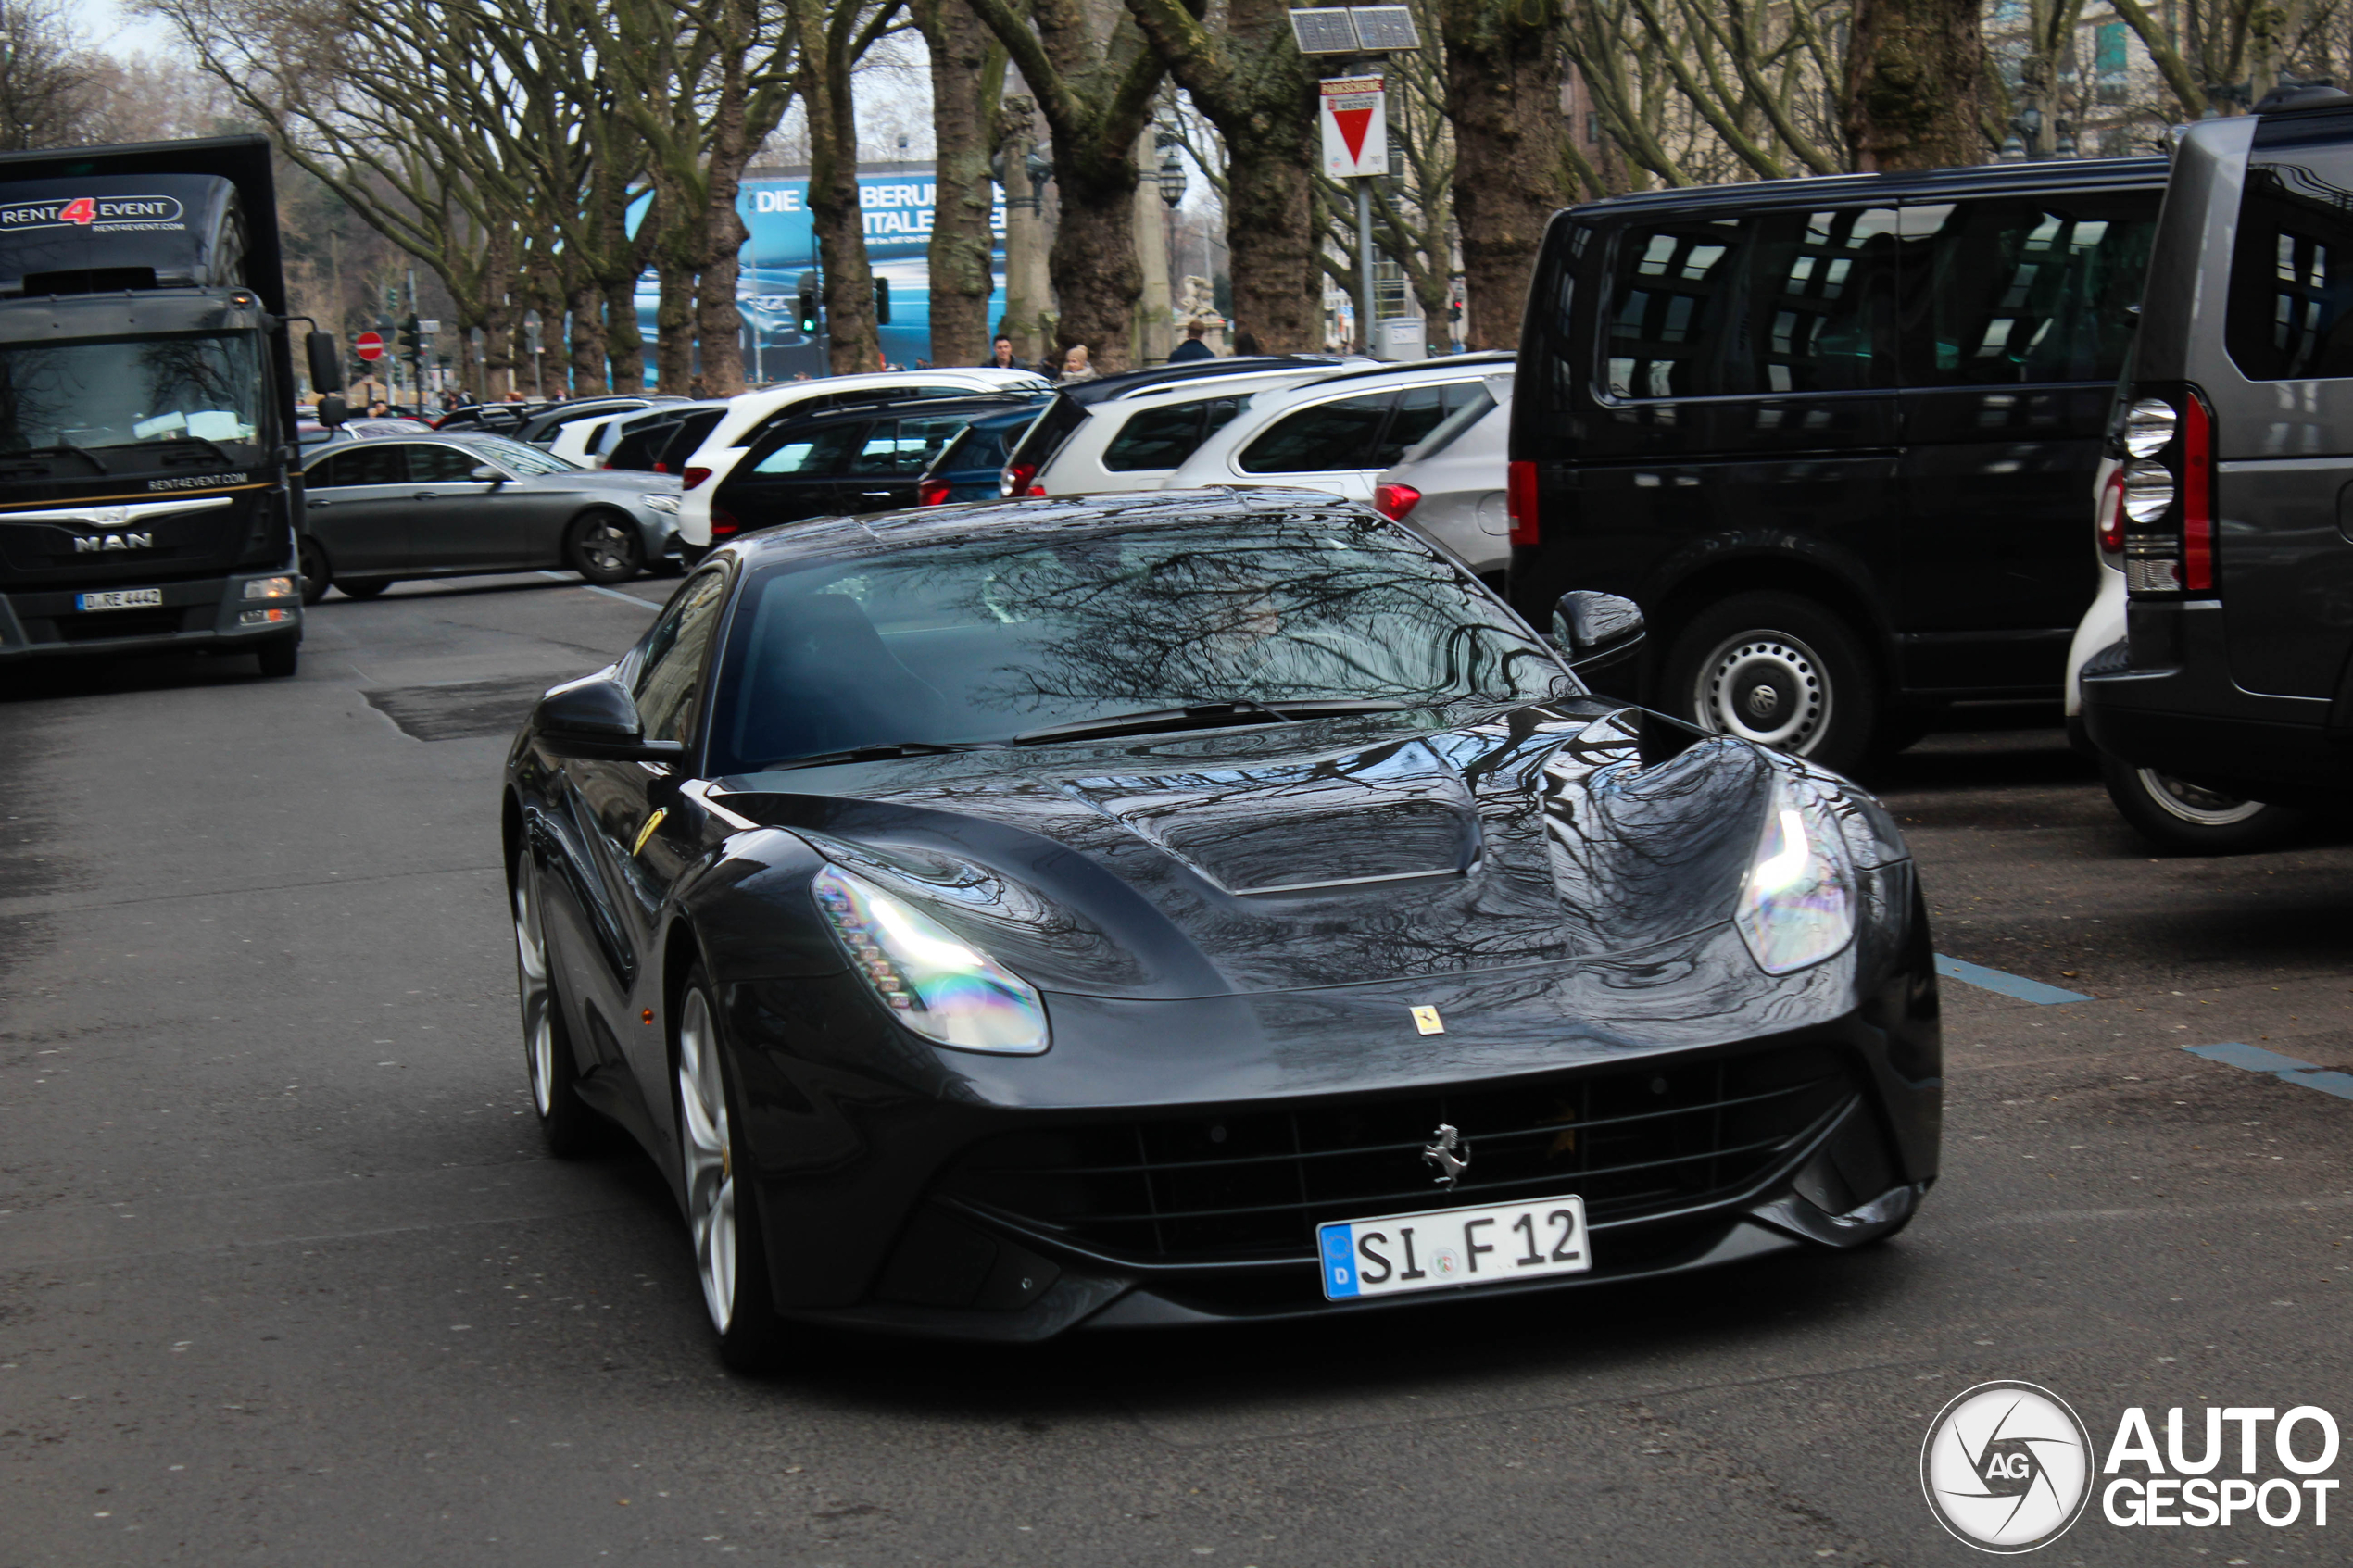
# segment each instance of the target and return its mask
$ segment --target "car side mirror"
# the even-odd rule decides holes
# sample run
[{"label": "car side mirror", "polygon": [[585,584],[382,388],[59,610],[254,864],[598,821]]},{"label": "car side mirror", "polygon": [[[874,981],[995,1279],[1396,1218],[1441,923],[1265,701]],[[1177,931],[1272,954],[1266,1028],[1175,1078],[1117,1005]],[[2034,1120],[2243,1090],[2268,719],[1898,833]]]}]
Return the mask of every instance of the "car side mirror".
[{"label": "car side mirror", "polygon": [[478,464],[470,471],[470,478],[474,481],[495,483],[503,483],[506,476],[498,470],[489,464]]},{"label": "car side mirror", "polygon": [[316,420],[324,428],[332,430],[346,422],[350,417],[349,409],[341,396],[333,393],[323,393],[319,395],[316,405]]},{"label": "car side mirror", "polygon": [[673,762],[683,759],[686,747],[676,741],[647,741],[643,736],[641,720],[630,692],[622,683],[602,675],[592,675],[555,687],[542,696],[534,709],[529,727],[545,749],[555,756],[591,760]]},{"label": "car side mirror", "polygon": [[312,330],[305,336],[305,350],[309,378],[314,391],[320,394],[339,393],[344,389],[342,364],[333,335],[323,331]]},{"label": "car side mirror", "polygon": [[1582,675],[1618,664],[1635,652],[1644,638],[1644,621],[1639,606],[1619,596],[1575,589],[1559,597],[1553,618],[1554,640],[1570,669]]}]

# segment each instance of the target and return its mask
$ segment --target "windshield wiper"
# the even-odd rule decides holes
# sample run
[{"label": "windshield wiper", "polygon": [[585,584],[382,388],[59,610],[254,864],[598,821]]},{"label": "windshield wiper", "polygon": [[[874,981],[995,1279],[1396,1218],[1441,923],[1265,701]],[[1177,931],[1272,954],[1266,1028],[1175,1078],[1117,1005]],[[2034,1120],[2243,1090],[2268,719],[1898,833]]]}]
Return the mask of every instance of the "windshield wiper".
[{"label": "windshield wiper", "polygon": [[993,748],[1003,743],[936,743],[918,741],[881,743],[764,763],[756,771],[775,771],[894,759],[920,755],[943,755]]},{"label": "windshield wiper", "polygon": [[78,458],[99,472],[106,472],[106,465],[86,449],[68,444],[48,446],[19,448],[0,455],[0,462],[11,462],[21,458],[40,460],[67,457]]},{"label": "windshield wiper", "polygon": [[1277,722],[1295,722],[1290,712],[1279,710],[1253,699],[1241,700],[1136,712],[1075,721],[1020,733],[1013,737],[1013,745],[1023,745],[1131,734],[1221,726],[1237,722],[1242,715],[1259,713]]},{"label": "windshield wiper", "polygon": [[184,433],[175,433],[157,439],[114,444],[100,450],[148,449],[164,446],[193,445],[200,446],[225,464],[233,464],[235,459],[226,448],[210,439]]}]

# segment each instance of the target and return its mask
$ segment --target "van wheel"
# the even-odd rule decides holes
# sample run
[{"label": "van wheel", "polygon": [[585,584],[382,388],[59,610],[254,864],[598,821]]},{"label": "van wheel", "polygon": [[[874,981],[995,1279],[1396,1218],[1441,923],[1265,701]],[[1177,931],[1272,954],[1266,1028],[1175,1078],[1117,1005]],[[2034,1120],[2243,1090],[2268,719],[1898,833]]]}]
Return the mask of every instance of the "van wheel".
[{"label": "van wheel", "polygon": [[2195,855],[2240,854],[2269,848],[2287,838],[2303,824],[2301,812],[2213,791],[2103,753],[2100,758],[2103,781],[2117,809],[2135,830],[2161,849]]},{"label": "van wheel", "polygon": [[332,567],[322,547],[312,538],[306,536],[299,541],[298,552],[299,567],[302,576],[302,603],[314,606],[323,598],[333,582]]},{"label": "van wheel", "polygon": [[1879,719],[1878,680],[1861,644],[1843,621],[1814,601],[1777,591],[1739,595],[1705,608],[1682,627],[1666,659],[1661,707],[1715,734],[1730,734],[1804,757],[1835,770],[1845,770],[1866,753]]},{"label": "van wheel", "polygon": [[357,599],[372,598],[384,593],[392,584],[393,580],[388,578],[343,579],[334,584],[345,596]]}]

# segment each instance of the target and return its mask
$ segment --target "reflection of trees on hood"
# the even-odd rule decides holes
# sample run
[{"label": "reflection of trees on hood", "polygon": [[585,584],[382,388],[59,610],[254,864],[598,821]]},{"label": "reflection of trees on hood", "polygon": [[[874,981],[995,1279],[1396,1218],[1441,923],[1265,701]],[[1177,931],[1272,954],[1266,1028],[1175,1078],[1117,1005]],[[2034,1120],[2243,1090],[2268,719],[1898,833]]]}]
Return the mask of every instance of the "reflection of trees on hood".
[{"label": "reflection of trees on hood", "polygon": [[1016,709],[1051,701],[1092,704],[1392,698],[1547,690],[1558,666],[1445,565],[1382,524],[1326,518],[1302,528],[1252,517],[1209,530],[1156,532],[1036,548],[1000,558],[990,571],[960,562],[973,617],[1032,623],[1023,662],[997,670],[980,691]]}]

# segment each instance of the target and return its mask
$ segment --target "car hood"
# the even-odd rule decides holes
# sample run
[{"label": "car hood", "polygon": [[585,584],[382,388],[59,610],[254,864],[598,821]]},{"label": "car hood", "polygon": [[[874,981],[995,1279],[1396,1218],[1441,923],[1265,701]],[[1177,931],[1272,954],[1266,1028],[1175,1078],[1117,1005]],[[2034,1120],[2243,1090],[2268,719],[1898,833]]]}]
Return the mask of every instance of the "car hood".
[{"label": "car hood", "polygon": [[534,476],[537,483],[557,489],[625,492],[632,495],[662,494],[678,495],[682,483],[678,476],[621,470],[581,470],[574,472]]},{"label": "car hood", "polygon": [[1757,845],[1776,770],[1814,778],[1860,866],[1893,864],[1906,854],[1891,817],[1845,782],[1733,739],[1706,739],[1654,766],[1641,759],[1639,712],[1594,700],[1524,708],[1441,730],[1353,719],[1108,744],[1026,748],[765,773],[723,781],[708,799],[742,824],[711,868],[714,878],[772,909],[765,920],[746,911],[719,940],[746,957],[777,933],[775,903],[813,918],[805,879],[821,856],[910,900],[1045,990],[1076,995],[1164,999],[1238,995],[1473,972],[1633,951],[1727,920]]}]

